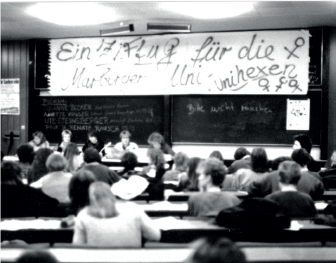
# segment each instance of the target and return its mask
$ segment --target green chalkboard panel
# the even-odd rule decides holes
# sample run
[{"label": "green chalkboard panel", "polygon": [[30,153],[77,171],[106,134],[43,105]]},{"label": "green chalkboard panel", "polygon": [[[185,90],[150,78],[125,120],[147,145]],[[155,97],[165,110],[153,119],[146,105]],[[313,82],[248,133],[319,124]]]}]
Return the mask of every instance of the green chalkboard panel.
[{"label": "green chalkboard panel", "polygon": [[156,131],[163,134],[163,96],[148,96],[144,97],[140,96],[135,97],[131,96],[118,97],[100,96],[94,97],[90,96],[74,97],[67,96],[61,97],[54,97],[47,96],[43,97],[39,97],[39,109],[35,121],[39,130],[44,132],[49,142],[56,143],[61,140],[61,133],[63,129],[70,129],[73,134],[72,141],[76,143],[84,143],[87,139],[87,134],[89,130],[94,129],[98,132],[105,143],[110,142],[114,144],[120,141],[119,135],[122,130],[127,129],[132,133],[132,141],[142,145],[147,145],[147,141],[149,134]]},{"label": "green chalkboard panel", "polygon": [[[291,144],[293,141],[293,135],[300,133],[304,133],[309,135],[315,145],[320,145],[321,137],[321,91],[309,91],[308,96],[217,96],[203,96],[199,95],[173,96],[172,116],[172,142],[208,143],[249,144]],[[286,130],[287,98],[301,100],[310,99],[310,126],[309,131]]]}]

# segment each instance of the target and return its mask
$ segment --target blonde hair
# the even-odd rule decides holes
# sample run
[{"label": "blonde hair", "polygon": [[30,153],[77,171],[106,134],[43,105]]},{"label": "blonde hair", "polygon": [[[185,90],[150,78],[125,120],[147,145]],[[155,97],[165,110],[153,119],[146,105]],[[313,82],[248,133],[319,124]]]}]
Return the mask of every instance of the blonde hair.
[{"label": "blonde hair", "polygon": [[118,215],[116,208],[116,199],[111,190],[109,185],[107,183],[103,182],[95,182],[90,185],[89,190],[89,198],[90,204],[88,207],[88,212],[91,216],[99,218],[110,218],[114,217]]}]

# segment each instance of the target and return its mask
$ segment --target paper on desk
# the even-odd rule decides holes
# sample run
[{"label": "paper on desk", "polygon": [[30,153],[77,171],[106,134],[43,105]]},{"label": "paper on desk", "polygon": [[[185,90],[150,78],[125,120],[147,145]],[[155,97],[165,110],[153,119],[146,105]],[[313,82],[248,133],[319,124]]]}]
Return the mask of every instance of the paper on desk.
[{"label": "paper on desk", "polygon": [[301,225],[298,221],[294,220],[291,221],[291,225],[289,229],[290,230],[297,231],[301,229],[303,226],[304,225]]},{"label": "paper on desk", "polygon": [[188,209],[188,203],[172,203],[167,201],[164,201],[160,202],[154,203],[148,206],[149,209],[154,210],[159,210],[157,211],[164,210],[172,210],[177,211],[175,210],[182,211],[187,211]]},{"label": "paper on desk", "polygon": [[159,228],[163,230],[178,229],[187,229],[191,227],[189,222],[187,221],[180,220],[170,216],[168,217],[167,217],[156,219],[152,219],[152,222]]},{"label": "paper on desk", "polygon": [[324,202],[315,202],[315,208],[318,210],[324,210],[328,205],[328,203]]},{"label": "paper on desk", "polygon": [[1,226],[1,230],[6,230],[13,231],[25,229],[59,229],[60,227],[60,220],[45,220],[41,219],[27,220],[9,219],[11,220],[7,220],[1,221],[0,226]]}]

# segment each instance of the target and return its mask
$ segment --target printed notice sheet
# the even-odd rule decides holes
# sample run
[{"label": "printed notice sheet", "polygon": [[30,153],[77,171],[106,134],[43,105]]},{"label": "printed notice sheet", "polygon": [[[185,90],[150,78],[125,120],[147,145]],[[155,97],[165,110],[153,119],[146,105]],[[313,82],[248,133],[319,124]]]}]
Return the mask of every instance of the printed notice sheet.
[{"label": "printed notice sheet", "polygon": [[310,122],[310,99],[304,100],[292,100],[288,99],[287,102],[287,122],[286,129],[289,130],[309,130]]},{"label": "printed notice sheet", "polygon": [[1,114],[8,115],[19,115],[20,113],[20,79],[1,79]]}]

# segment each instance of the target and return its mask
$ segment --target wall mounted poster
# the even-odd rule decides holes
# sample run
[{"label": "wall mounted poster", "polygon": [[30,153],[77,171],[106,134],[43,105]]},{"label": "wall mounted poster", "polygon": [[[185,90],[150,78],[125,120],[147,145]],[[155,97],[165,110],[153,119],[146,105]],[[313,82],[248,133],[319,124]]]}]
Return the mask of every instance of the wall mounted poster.
[{"label": "wall mounted poster", "polygon": [[1,79],[1,114],[6,115],[19,115],[20,113],[20,79]]},{"label": "wall mounted poster", "polygon": [[310,99],[304,100],[292,100],[288,99],[287,102],[287,130],[309,130],[310,122]]}]

